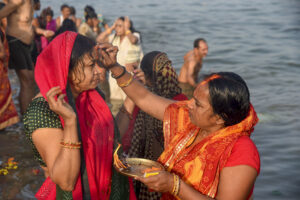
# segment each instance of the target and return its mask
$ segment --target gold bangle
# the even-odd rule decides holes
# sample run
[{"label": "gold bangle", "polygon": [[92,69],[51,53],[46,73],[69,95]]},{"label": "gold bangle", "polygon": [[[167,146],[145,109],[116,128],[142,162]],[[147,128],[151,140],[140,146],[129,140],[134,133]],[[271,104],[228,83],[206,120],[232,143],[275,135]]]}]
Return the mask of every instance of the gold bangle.
[{"label": "gold bangle", "polygon": [[131,84],[133,80],[133,76],[131,74],[130,77],[126,82],[119,84],[119,88],[120,86],[121,88],[126,87]]},{"label": "gold bangle", "polygon": [[131,33],[131,32],[132,31],[128,30],[124,33],[127,35]]},{"label": "gold bangle", "polygon": [[176,188],[176,176],[173,172],[173,186],[171,194],[174,194],[175,192],[175,188],[176,190],[175,186]]},{"label": "gold bangle", "polygon": [[174,196],[178,196],[180,187],[180,180],[179,176],[176,175],[177,179],[177,183],[176,181],[177,185],[176,183],[176,189],[174,193]]},{"label": "gold bangle", "polygon": [[173,175],[173,180],[174,178],[173,183],[172,195],[177,196],[179,193],[180,184],[180,180],[178,176],[174,174]]},{"label": "gold bangle", "polygon": [[60,143],[62,147],[72,149],[80,149],[81,147],[81,142],[71,143],[73,142],[67,142],[61,141]]}]

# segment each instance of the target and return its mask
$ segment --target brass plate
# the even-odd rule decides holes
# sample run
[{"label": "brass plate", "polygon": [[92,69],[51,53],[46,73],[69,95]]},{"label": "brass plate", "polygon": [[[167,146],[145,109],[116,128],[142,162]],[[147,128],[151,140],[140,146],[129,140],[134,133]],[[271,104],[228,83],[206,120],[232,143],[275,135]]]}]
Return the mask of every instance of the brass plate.
[{"label": "brass plate", "polygon": [[158,162],[146,159],[138,158],[126,158],[126,163],[131,166],[125,169],[123,168],[117,168],[115,165],[116,170],[120,173],[127,176],[132,177],[143,177],[144,175],[143,171],[148,168],[150,168],[155,167],[161,169],[156,171],[161,171],[165,170],[163,166],[159,163]]}]

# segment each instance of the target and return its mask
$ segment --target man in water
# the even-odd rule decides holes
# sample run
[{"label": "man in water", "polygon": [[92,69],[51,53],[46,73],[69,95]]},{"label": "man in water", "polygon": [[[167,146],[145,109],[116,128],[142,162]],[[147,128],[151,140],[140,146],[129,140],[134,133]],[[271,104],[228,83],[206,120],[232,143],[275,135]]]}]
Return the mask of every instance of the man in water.
[{"label": "man in water", "polygon": [[198,80],[198,75],[202,67],[202,59],[206,56],[208,51],[208,47],[206,42],[203,38],[199,38],[194,41],[194,49],[185,54],[184,58],[184,62],[182,67],[178,78],[179,84],[179,85],[182,89],[182,93],[184,93],[189,99],[192,98],[194,89],[196,87]]},{"label": "man in water", "polygon": [[[15,69],[20,82],[20,88],[19,99],[21,114],[25,112],[35,93],[35,88],[33,68],[33,64],[31,56],[31,49],[34,36],[34,32],[32,24],[33,16],[33,7],[32,0],[8,0],[8,2],[4,8],[0,12],[0,19],[7,17],[7,27],[6,32],[9,45],[10,55],[9,64],[9,68]],[[52,31],[48,31],[36,27],[35,32],[41,34],[48,37],[54,34]]]}]

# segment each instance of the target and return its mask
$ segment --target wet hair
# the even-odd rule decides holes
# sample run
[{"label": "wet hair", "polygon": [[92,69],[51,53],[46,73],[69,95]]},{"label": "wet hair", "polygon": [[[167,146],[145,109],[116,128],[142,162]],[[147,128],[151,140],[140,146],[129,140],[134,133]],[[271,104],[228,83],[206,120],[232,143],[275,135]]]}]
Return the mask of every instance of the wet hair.
[{"label": "wet hair", "polygon": [[195,39],[193,44],[194,48],[198,48],[199,46],[199,42],[202,41],[206,43],[207,43],[205,39],[201,38],[196,38],[198,39]]},{"label": "wet hair", "polygon": [[62,4],[60,8],[61,12],[64,8],[71,8],[66,4]]},{"label": "wet hair", "polygon": [[[85,79],[85,76],[83,72],[84,64],[84,56],[87,55],[92,59],[94,58],[92,54],[94,50],[94,46],[96,45],[95,41],[92,40],[82,35],[78,34],[76,37],[72,50],[69,67],[69,74],[73,72],[74,72],[80,75],[78,78],[79,83]],[[95,62],[94,59],[93,62]]]},{"label": "wet hair", "polygon": [[69,7],[70,11],[71,16],[72,15],[76,15],[76,9],[72,6]]},{"label": "wet hair", "polygon": [[60,34],[66,31],[70,31],[77,32],[76,24],[75,24],[73,20],[69,19],[65,19],[63,22],[62,26],[56,31],[55,36],[55,37]]},{"label": "wet hair", "polygon": [[219,75],[220,77],[212,79],[208,83],[210,98],[210,102],[214,113],[219,115],[224,121],[224,126],[230,126],[239,123],[246,118],[249,112],[250,108],[250,97],[249,90],[247,86],[245,81],[238,75],[232,72],[217,72],[219,73],[214,73],[207,76],[206,79],[214,75]]}]

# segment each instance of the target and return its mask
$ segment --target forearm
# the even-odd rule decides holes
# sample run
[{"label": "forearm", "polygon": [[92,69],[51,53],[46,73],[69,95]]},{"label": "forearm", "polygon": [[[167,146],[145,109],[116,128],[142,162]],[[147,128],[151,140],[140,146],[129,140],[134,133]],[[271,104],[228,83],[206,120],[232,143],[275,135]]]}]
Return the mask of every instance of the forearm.
[{"label": "forearm", "polygon": [[5,7],[0,10],[0,19],[4,18],[8,16],[19,7],[19,5],[11,3],[8,3]]},{"label": "forearm", "polygon": [[108,36],[112,33],[113,29],[114,28],[108,28],[100,34],[99,35],[97,38],[97,42],[104,42],[108,41]]},{"label": "forearm", "polygon": [[135,35],[134,36],[132,32],[128,30],[129,31],[126,35],[131,43],[134,44],[136,44],[138,41],[138,39]]},{"label": "forearm", "polygon": [[200,192],[196,190],[182,180],[180,180],[180,187],[178,197],[182,200],[211,200],[213,199],[209,197],[200,193]]},{"label": "forearm", "polygon": [[196,83],[193,77],[192,76],[188,76],[187,80],[190,85],[194,87],[196,86]]},{"label": "forearm", "polygon": [[34,29],[35,33],[39,35],[45,35],[45,32],[46,30],[35,26]]},{"label": "forearm", "polygon": [[[51,179],[63,189],[63,190],[72,191],[75,185],[80,169],[80,149],[73,149],[67,148],[62,146],[58,155],[55,161],[51,172],[50,173]],[[63,137],[62,141],[66,143],[78,143],[79,141],[77,131],[76,119],[75,121],[74,119],[72,123],[66,123],[64,128]]]},{"label": "forearm", "polygon": [[[169,104],[173,103],[174,101],[156,95],[147,90],[139,81],[135,80],[133,80],[130,84],[130,80],[132,75],[126,72],[123,76],[117,79],[117,82],[120,86],[120,84],[129,83],[129,85],[125,87],[122,87],[122,89],[131,100],[141,109],[145,112],[154,117],[160,120],[163,120],[164,112],[166,108]],[[121,74],[123,70],[121,66],[115,66],[111,68],[111,71],[113,75],[117,76]]]},{"label": "forearm", "polygon": [[119,128],[121,137],[122,138],[124,134],[125,134],[129,127],[129,125],[132,119],[132,116],[135,106],[134,102],[133,102],[127,97],[125,100],[123,105],[118,113],[116,117],[117,124]]}]

